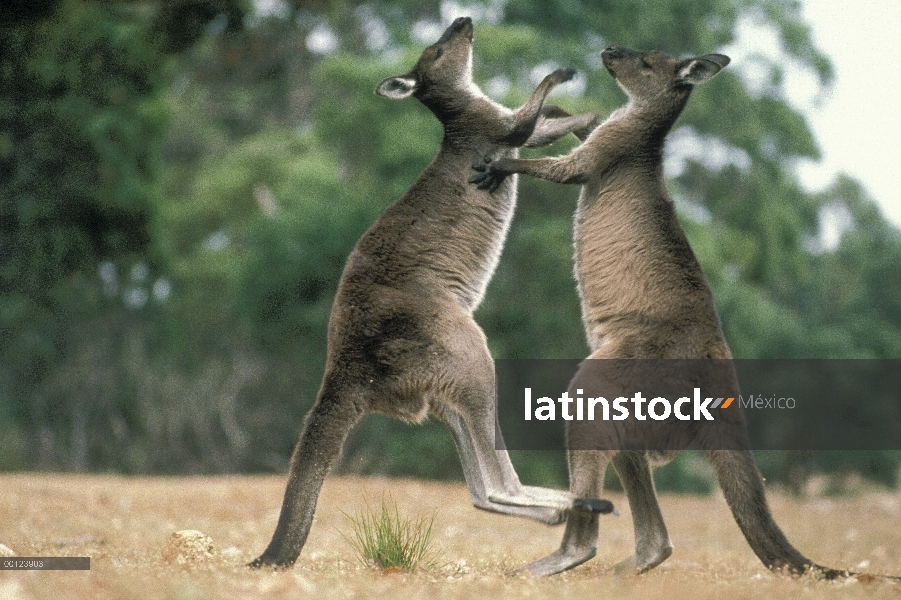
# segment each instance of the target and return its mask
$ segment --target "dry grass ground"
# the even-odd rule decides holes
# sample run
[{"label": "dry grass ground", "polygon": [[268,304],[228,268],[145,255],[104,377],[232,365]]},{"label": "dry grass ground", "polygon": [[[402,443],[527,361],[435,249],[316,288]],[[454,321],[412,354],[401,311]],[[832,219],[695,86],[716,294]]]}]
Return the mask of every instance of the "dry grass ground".
[{"label": "dry grass ground", "polygon": [[[676,550],[665,564],[644,576],[614,579],[604,569],[631,553],[632,527],[627,501],[620,495],[611,495],[623,516],[603,519],[599,556],[565,575],[539,580],[505,576],[506,572],[557,548],[563,529],[477,511],[470,505],[464,485],[392,480],[332,477],[326,481],[310,538],[295,568],[280,572],[253,572],[242,566],[264,549],[274,528],[284,484],[283,477],[140,478],[27,474],[0,476],[0,542],[20,556],[91,556],[91,571],[0,571],[0,599],[213,598],[229,599],[299,597],[314,598],[660,598],[702,600],[708,598],[901,598],[901,586],[884,583],[825,582],[774,575],[764,569],[745,543],[721,498],[664,496],[661,503]],[[773,493],[771,499],[776,518],[796,546],[822,565],[901,575],[901,494],[874,491],[856,497],[797,500]],[[435,515],[433,539],[444,551],[439,567],[414,574],[383,574],[359,564],[341,533],[351,532],[343,512],[353,514],[364,508],[364,496],[375,508],[389,492],[404,516]],[[174,561],[169,539],[175,531],[199,530],[213,539],[214,555],[202,553],[184,562]]]}]

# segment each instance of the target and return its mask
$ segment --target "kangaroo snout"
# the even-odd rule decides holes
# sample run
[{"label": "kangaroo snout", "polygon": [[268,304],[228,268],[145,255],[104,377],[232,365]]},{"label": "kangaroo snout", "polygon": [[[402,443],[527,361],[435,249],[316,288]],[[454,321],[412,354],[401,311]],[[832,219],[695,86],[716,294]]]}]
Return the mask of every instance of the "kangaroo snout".
[{"label": "kangaroo snout", "polygon": [[615,68],[617,63],[628,57],[630,54],[635,52],[618,46],[609,46],[601,52],[602,63],[608,72],[616,78]]},{"label": "kangaroo snout", "polygon": [[610,46],[601,52],[602,61],[605,67],[610,73],[615,75],[611,69],[614,68],[616,62],[628,59],[636,59],[641,57],[641,52],[618,46]]},{"label": "kangaroo snout", "polygon": [[624,57],[624,49],[620,47],[616,46],[610,46],[602,51],[601,55],[603,59],[618,59]]},{"label": "kangaroo snout", "polygon": [[452,24],[453,30],[458,30],[465,26],[472,26],[472,21],[471,17],[465,16],[467,17],[460,17],[456,18]]},{"label": "kangaroo snout", "polygon": [[441,38],[436,43],[441,43],[445,42],[453,36],[461,33],[467,36],[470,41],[472,40],[474,30],[471,17],[457,17],[447,29]]}]

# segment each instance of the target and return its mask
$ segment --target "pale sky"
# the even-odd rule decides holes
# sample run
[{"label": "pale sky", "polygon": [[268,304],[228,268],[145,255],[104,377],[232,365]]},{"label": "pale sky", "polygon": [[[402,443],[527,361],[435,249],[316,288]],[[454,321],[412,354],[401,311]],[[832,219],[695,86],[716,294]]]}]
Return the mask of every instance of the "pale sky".
[{"label": "pale sky", "polygon": [[836,172],[845,172],[862,182],[869,193],[881,206],[886,217],[901,228],[901,149],[901,69],[899,65],[901,50],[901,0],[805,0],[804,15],[812,26],[815,44],[832,60],[835,71],[835,83],[817,106],[803,107],[822,150],[823,158],[820,164],[806,166],[800,170],[803,181],[815,189],[829,183]]},{"label": "pale sky", "polygon": [[[786,91],[789,101],[806,116],[822,151],[822,161],[799,165],[798,174],[803,184],[814,192],[827,187],[837,173],[844,172],[861,182],[868,193],[882,208],[884,215],[901,229],[901,184],[895,181],[901,171],[901,71],[898,66],[901,49],[901,0],[804,0],[802,5],[805,18],[813,28],[814,44],[833,61],[835,77],[832,87],[821,94],[815,94],[815,78],[799,70],[796,65],[786,64]],[[744,18],[738,25],[738,41],[722,50],[734,60],[729,68],[738,70],[752,89],[755,81],[768,81],[767,71],[756,54],[777,60],[782,53],[780,41],[772,32],[755,24],[753,18]],[[338,41],[325,27],[307,41],[313,51],[329,53]],[[470,14],[474,9],[454,0],[442,2],[442,21],[448,21],[458,14]],[[256,0],[257,10],[267,13],[284,4],[284,0]],[[436,30],[425,37],[440,35],[441,25],[435,22]]]}]

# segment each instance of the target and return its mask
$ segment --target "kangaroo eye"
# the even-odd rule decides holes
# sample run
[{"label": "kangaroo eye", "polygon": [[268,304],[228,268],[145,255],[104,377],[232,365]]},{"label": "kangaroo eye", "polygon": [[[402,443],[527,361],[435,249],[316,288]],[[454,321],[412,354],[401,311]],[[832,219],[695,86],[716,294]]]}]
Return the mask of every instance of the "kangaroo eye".
[{"label": "kangaroo eye", "polygon": [[648,69],[652,68],[650,64],[642,58],[641,60],[640,58],[640,66],[644,69]]},{"label": "kangaroo eye", "polygon": [[443,54],[443,47],[439,46],[436,50],[435,54],[435,58],[436,60],[440,58]]}]

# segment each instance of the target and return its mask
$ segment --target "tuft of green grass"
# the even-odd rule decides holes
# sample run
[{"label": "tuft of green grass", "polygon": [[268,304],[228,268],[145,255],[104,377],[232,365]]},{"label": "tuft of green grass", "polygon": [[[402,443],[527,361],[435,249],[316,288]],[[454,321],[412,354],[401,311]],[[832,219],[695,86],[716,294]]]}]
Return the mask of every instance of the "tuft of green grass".
[{"label": "tuft of green grass", "polygon": [[366,511],[353,516],[343,513],[350,522],[353,530],[353,537],[340,533],[354,549],[363,564],[382,569],[400,569],[407,572],[414,572],[421,568],[426,569],[433,567],[438,555],[431,547],[432,541],[431,536],[435,515],[428,519],[424,517],[412,518],[401,517],[396,502],[392,500],[393,510],[383,499],[380,510],[372,511],[366,501]]}]

